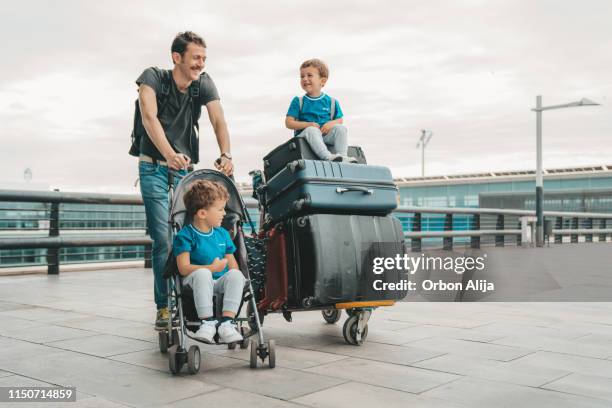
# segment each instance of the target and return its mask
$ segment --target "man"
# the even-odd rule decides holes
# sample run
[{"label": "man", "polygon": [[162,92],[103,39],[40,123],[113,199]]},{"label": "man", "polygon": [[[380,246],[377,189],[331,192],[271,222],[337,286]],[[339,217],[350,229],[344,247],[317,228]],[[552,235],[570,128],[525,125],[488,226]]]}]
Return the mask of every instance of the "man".
[{"label": "man", "polygon": [[153,241],[152,250],[152,261],[154,276],[154,293],[157,312],[155,325],[156,329],[162,329],[167,326],[169,317],[167,298],[167,285],[163,275],[165,263],[169,254],[168,195],[168,168],[178,171],[176,182],[185,175],[189,166],[198,161],[199,145],[197,120],[202,106],[206,107],[210,121],[215,133],[220,155],[214,166],[227,175],[232,175],[233,169],[229,133],[217,91],[213,81],[206,73],[202,73],[206,58],[206,45],[203,39],[195,33],[187,31],[176,36],[170,48],[174,67],[170,72],[155,68],[147,68],[136,81],[139,88],[139,105],[143,124],[146,134],[140,139],[139,174],[141,191],[145,208],[148,232]]}]

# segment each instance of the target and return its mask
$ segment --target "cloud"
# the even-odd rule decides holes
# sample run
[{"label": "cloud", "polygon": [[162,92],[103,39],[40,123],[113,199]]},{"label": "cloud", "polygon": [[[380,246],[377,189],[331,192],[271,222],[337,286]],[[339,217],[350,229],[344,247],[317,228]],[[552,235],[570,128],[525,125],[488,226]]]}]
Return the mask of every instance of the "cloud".
[{"label": "cloud", "polygon": [[[427,174],[534,168],[535,95],[542,94],[545,104],[563,103],[589,96],[604,106],[544,113],[544,161],[546,166],[566,166],[610,163],[612,126],[609,69],[612,64],[612,30],[609,25],[610,3],[604,0],[575,3],[512,1],[436,1],[403,3],[390,1],[291,2],[179,1],[172,3],[152,1],[90,3],[75,1],[50,2],[28,0],[8,5],[0,21],[0,44],[6,57],[0,67],[0,153],[0,183],[21,180],[24,166],[32,166],[35,180],[52,186],[91,191],[135,191],[136,163],[127,153],[136,94],[134,80],[148,66],[170,67],[169,45],[176,32],[191,29],[202,34],[208,43],[207,69],[217,84],[230,129],[238,180],[247,180],[247,171],[261,166],[262,156],[292,135],[284,126],[284,117],[292,96],[299,94],[298,67],[303,60],[316,56],[327,61],[332,71],[326,90],[341,102],[349,130],[350,143],[362,145],[370,162],[390,166],[396,176],[420,175],[420,151],[414,148],[422,127],[435,131],[427,152]],[[210,166],[219,153],[205,112],[201,121],[201,166]]]}]

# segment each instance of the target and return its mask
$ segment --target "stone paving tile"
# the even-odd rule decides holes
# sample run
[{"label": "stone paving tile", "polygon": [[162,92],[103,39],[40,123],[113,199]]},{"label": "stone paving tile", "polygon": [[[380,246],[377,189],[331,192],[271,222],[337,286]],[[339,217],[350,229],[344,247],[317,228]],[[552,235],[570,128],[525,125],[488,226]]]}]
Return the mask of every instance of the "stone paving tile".
[{"label": "stone paving tile", "polygon": [[574,373],[542,386],[542,388],[573,394],[604,399],[612,402],[612,378],[589,375],[579,374]]},{"label": "stone paving tile", "polygon": [[554,408],[609,408],[610,403],[602,400],[535,388],[471,378],[464,378],[426,392],[420,395],[443,399],[452,402],[456,402],[474,407],[487,407],[512,408],[521,407]]},{"label": "stone paving tile", "polygon": [[153,344],[148,342],[108,335],[97,335],[95,336],[77,339],[65,340],[47,343],[47,345],[58,348],[101,357],[105,357],[120,354],[158,348]]},{"label": "stone paving tile", "polygon": [[[0,358],[0,367],[18,373],[23,376],[37,378],[41,380],[67,386],[75,386],[80,392],[122,404],[140,406],[150,404],[162,404],[212,391],[220,387],[201,380],[197,381],[192,377],[187,375],[173,376],[171,374],[97,357],[66,351],[56,351],[42,354],[28,355],[21,355],[19,359]],[[35,346],[43,349],[47,346]]]},{"label": "stone paving tile", "polygon": [[529,325],[523,324],[501,322],[497,322],[472,329],[471,331],[478,334],[490,336],[490,341],[504,337],[519,335],[529,336],[534,335],[548,336],[563,339],[575,339],[588,334],[588,331],[577,329],[562,329]]},{"label": "stone paving tile", "polygon": [[158,332],[154,330],[152,324],[146,324],[118,319],[98,316],[90,316],[92,317],[82,318],[65,321],[59,324],[65,327],[69,327],[96,332],[102,334],[117,335],[115,336],[126,337],[146,341],[154,343],[158,343]]},{"label": "stone paving tile", "polygon": [[[109,359],[144,367],[164,372],[169,372],[168,354],[162,354],[157,348],[155,349],[123,354],[109,357]],[[244,366],[244,362],[238,359],[225,357],[210,353],[201,352],[201,371],[208,371],[215,370],[221,367],[234,366]]]},{"label": "stone paving tile", "polygon": [[504,336],[490,333],[485,333],[478,331],[481,326],[471,329],[426,325],[419,325],[408,328],[397,330],[397,333],[401,333],[408,340],[402,344],[431,337],[448,337],[461,340],[468,340],[482,342],[489,342]]},{"label": "stone paving tile", "polygon": [[457,375],[400,365],[353,358],[350,358],[304,370],[305,371],[365,383],[412,393],[419,393],[460,378],[461,377]]},{"label": "stone paving tile", "polygon": [[422,408],[459,408],[465,406],[457,403],[426,396],[413,394],[356,382],[350,382],[297,398],[290,401],[316,408],[370,408],[374,407],[397,408],[415,407]]},{"label": "stone paving tile", "polygon": [[444,354],[444,352],[439,352],[416,347],[406,346],[397,346],[378,343],[368,342],[367,341],[360,346],[347,345],[343,340],[338,339],[335,344],[322,346],[318,346],[314,349],[325,352],[353,357],[397,364],[409,365],[415,362],[427,359]]},{"label": "stone paving tile", "polygon": [[1,316],[0,320],[2,324],[0,324],[0,335],[10,336],[13,332],[17,332],[27,328],[32,328],[46,325],[46,323],[37,321],[23,319],[14,317],[6,316]]},{"label": "stone paving tile", "polygon": [[12,332],[7,336],[18,339],[29,341],[35,343],[48,343],[63,340],[87,337],[97,335],[97,333],[88,331],[51,325],[43,325],[17,330]]},{"label": "stone paving tile", "polygon": [[581,374],[612,378],[612,360],[601,359],[560,353],[543,351],[540,351],[517,359],[509,363],[510,368],[515,365],[526,364],[532,365],[538,367],[542,367],[558,369]]},{"label": "stone paving tile", "polygon": [[189,378],[197,379],[222,386],[233,388],[270,397],[286,400],[318,391],[347,381],[332,377],[279,367],[271,369],[266,366],[255,369],[250,369],[246,361],[242,367],[224,367],[211,372],[199,373]]},{"label": "stone paving tile", "polygon": [[[317,366],[331,362],[348,358],[349,357],[329,353],[303,349],[292,347],[288,347],[276,345],[275,348],[277,361],[276,365],[282,367],[294,369],[303,369]],[[250,361],[249,349],[245,350],[240,350],[238,346],[235,350],[224,349],[223,351],[215,352],[216,355],[240,359],[246,361]]]},{"label": "stone paving tile", "polygon": [[28,320],[39,321],[49,324],[50,323],[56,323],[81,317],[85,317],[88,315],[81,313],[77,313],[69,311],[55,309],[36,307],[29,308],[26,308],[11,310],[0,312],[0,318],[6,316],[19,318]]},{"label": "stone paving tile", "polygon": [[435,351],[441,354],[446,353],[483,358],[502,361],[508,361],[528,354],[534,351],[528,349],[495,344],[436,337],[425,339],[411,342],[406,344],[406,346],[415,347]]},{"label": "stone paving tile", "polygon": [[30,305],[11,302],[6,302],[0,301],[0,311],[8,311],[22,309],[28,308],[32,307]]},{"label": "stone paving tile", "polygon": [[534,335],[516,335],[494,340],[492,343],[496,344],[528,348],[534,350],[550,351],[597,358],[606,358],[612,355],[612,342],[606,346],[594,343],[590,343],[582,337],[580,340],[569,340],[546,336]]},{"label": "stone paving tile", "polygon": [[226,407],[232,407],[239,406],[251,408],[296,408],[301,407],[301,405],[240,390],[226,388],[193,397],[180,400],[163,406],[178,408]]},{"label": "stone paving tile", "polygon": [[[100,398],[96,397],[91,397],[89,398],[81,399],[77,399],[77,402],[67,403],[57,405],[58,407],[73,408],[116,408],[129,407],[129,405],[125,405],[114,402]],[[46,406],[42,408],[51,408]]]},{"label": "stone paving tile", "polygon": [[1,370],[0,371],[0,378],[3,377],[4,377],[15,375],[13,373]]},{"label": "stone paving tile", "polygon": [[571,371],[544,367],[532,364],[514,364],[510,365],[511,363],[474,357],[468,357],[451,354],[444,355],[420,362],[414,363],[413,366],[425,368],[432,370],[464,375],[465,376],[497,381],[506,382],[519,385],[532,386],[536,387],[562,377],[569,374]]}]

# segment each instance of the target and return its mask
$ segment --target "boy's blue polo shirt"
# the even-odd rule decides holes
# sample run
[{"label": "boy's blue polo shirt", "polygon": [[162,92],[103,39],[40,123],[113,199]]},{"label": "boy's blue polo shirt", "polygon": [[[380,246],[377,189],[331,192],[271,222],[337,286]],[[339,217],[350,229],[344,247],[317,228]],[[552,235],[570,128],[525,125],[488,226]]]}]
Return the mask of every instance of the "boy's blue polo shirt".
[{"label": "boy's blue polo shirt", "polygon": [[[185,252],[190,252],[190,263],[193,265],[209,265],[213,263],[216,258],[223,259],[226,254],[233,254],[236,248],[227,230],[221,227],[212,228],[208,233],[204,233],[190,224],[181,229],[174,239],[173,248],[173,253],[175,257]],[[213,273],[213,278],[218,279],[229,270],[227,266],[223,271]]]},{"label": "boy's blue polo shirt", "polygon": [[[297,96],[293,98],[290,105],[286,116],[290,116],[299,121],[306,122],[315,122],[322,126],[331,120],[339,119],[343,117],[343,113],[337,100],[335,100],[335,110],[334,117],[330,119],[331,97],[324,93],[322,93],[318,98],[312,98],[305,94],[303,97],[303,103],[301,113],[299,107],[299,99]],[[303,131],[301,129],[294,132],[296,136]]]}]

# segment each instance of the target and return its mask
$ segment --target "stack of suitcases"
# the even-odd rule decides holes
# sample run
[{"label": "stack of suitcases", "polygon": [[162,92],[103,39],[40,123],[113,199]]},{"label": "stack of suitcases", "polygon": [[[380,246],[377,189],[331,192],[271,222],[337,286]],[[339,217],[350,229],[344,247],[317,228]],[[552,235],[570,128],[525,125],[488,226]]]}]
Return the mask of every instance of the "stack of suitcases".
[{"label": "stack of suitcases", "polygon": [[402,278],[398,271],[387,271],[377,276],[372,271],[372,257],[394,257],[405,252],[403,231],[399,220],[389,214],[397,207],[398,194],[389,168],[367,165],[364,154],[359,147],[349,147],[349,156],[357,158],[357,163],[334,162],[317,160],[304,138],[296,137],[278,147],[264,157],[265,182],[256,190],[261,207],[265,213],[264,228],[267,240],[266,251],[266,282],[263,297],[257,305],[260,310],[281,310],[327,309],[339,303],[387,300],[399,300],[403,293],[374,290],[372,284],[375,279],[398,283]]}]

